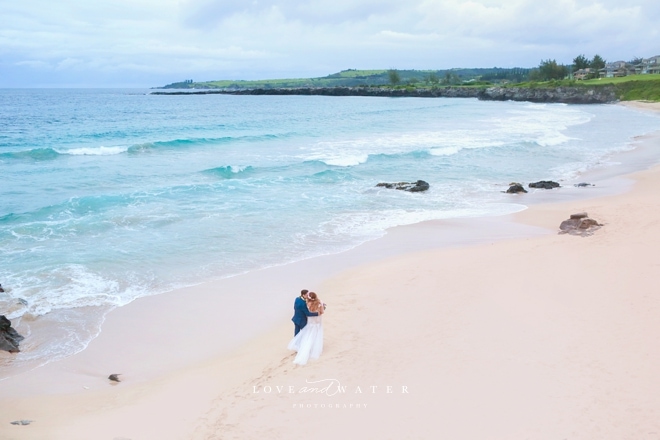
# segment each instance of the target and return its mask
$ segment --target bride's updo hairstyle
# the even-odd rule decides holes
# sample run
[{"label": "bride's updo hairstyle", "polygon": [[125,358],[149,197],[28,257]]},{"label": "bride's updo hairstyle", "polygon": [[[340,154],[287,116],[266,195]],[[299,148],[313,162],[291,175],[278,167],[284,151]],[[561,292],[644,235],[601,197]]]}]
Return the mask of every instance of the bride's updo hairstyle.
[{"label": "bride's updo hairstyle", "polygon": [[323,307],[321,302],[318,298],[317,294],[314,292],[309,292],[308,295],[308,299],[307,304],[308,308],[311,312],[315,312],[321,314],[323,313]]}]

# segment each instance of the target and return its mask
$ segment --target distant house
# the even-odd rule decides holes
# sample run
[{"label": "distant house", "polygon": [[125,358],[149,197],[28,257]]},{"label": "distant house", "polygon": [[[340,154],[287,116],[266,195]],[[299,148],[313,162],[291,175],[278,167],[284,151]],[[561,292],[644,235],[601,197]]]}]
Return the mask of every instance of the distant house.
[{"label": "distant house", "polygon": [[584,80],[592,78],[596,76],[596,70],[591,68],[583,68],[585,69],[580,69],[574,72],[572,77],[576,80]]},{"label": "distant house", "polygon": [[644,59],[638,64],[634,66],[635,74],[656,74],[660,73],[660,55]]},{"label": "distant house", "polygon": [[633,73],[632,68],[629,64],[624,61],[617,61],[615,62],[607,63],[605,68],[599,70],[599,77],[604,78],[622,77],[626,76],[630,73]]},{"label": "distant house", "polygon": [[648,58],[642,59],[640,63],[634,65],[623,61],[619,61],[607,63],[603,69],[599,69],[587,68],[578,70],[572,73],[575,80],[584,80],[594,78],[607,78],[624,77],[629,75],[648,74],[660,74],[660,55]]}]

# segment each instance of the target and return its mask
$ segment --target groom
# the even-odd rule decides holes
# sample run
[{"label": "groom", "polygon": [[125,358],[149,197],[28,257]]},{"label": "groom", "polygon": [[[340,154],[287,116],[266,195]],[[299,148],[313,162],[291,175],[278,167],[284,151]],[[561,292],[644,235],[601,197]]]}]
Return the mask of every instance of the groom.
[{"label": "groom", "polygon": [[291,318],[295,326],[294,332],[294,336],[298,334],[306,325],[308,316],[318,316],[318,313],[314,312],[310,312],[307,306],[306,302],[308,291],[305,289],[301,291],[300,296],[295,299],[294,306],[294,316]]}]

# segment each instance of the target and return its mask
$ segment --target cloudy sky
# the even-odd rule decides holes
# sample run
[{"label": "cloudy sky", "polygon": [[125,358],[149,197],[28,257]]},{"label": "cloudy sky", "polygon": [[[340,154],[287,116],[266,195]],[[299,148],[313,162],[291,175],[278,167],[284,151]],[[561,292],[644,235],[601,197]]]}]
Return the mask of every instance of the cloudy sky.
[{"label": "cloudy sky", "polygon": [[569,64],[575,56],[583,54],[590,58],[596,53],[610,61],[660,55],[660,0],[257,0],[0,0],[0,87],[153,87],[189,78],[198,81],[221,79],[255,79],[317,77],[348,69],[442,69],[456,67],[534,67],[547,58]]}]

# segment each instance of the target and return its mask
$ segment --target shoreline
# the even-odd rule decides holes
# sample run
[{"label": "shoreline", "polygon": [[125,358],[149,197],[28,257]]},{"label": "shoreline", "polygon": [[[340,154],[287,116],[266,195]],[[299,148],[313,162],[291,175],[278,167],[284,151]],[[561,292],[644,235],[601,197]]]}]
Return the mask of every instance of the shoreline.
[{"label": "shoreline", "polygon": [[[532,255],[530,248],[540,249],[540,261],[551,262],[542,249],[551,247],[574,252],[563,257],[593,276],[592,264],[579,252],[626,253],[619,236],[634,233],[620,229],[635,205],[630,201],[645,195],[648,203],[649,182],[660,180],[657,164],[653,169],[633,174],[637,184],[619,187],[616,193],[575,200],[553,196],[513,215],[493,218],[428,222],[389,230],[387,236],[345,253],[268,269],[181,292],[143,298],[108,315],[101,335],[81,353],[0,382],[0,412],[12,420],[0,420],[0,434],[15,438],[67,438],[92,438],[104,431],[130,438],[216,438],[221,431],[229,438],[256,438],[270,435],[274,438],[302,438],[305,430],[314,429],[314,423],[357,423],[362,419],[383,424],[373,432],[403,438],[411,433],[386,422],[400,418],[400,412],[418,423],[415,438],[426,438],[440,428],[421,419],[421,415],[433,416],[432,407],[423,407],[447,394],[458,400],[454,408],[442,402],[441,409],[456,416],[447,422],[447,430],[475,410],[462,394],[484,398],[474,387],[493,388],[474,359],[487,359],[529,374],[526,384],[538,392],[547,392],[537,380],[549,374],[547,355],[510,328],[504,334],[526,347],[522,353],[491,339],[487,331],[479,333],[464,325],[477,317],[493,324],[495,318],[513,317],[530,326],[547,348],[565,347],[569,339],[568,329],[556,326],[537,309],[541,303],[569,328],[578,325],[561,314],[551,296],[521,297],[524,283],[545,292],[535,276],[551,282],[552,274],[540,273],[524,258]],[[284,404],[293,404],[289,394],[266,393],[264,387],[293,386],[298,390],[308,379],[323,380],[334,377],[352,387],[384,386],[409,387],[411,393],[393,393],[391,401],[377,392],[359,397],[373,412],[348,411],[330,414],[296,413]],[[293,326],[289,322],[293,299],[301,287],[316,289],[329,307],[326,321],[327,347],[319,362],[295,369],[285,348]],[[593,236],[586,238],[555,235],[560,221],[585,207],[592,217],[607,224]],[[218,302],[218,292],[225,290],[252,291],[275,287],[274,292],[256,307],[249,295]],[[528,315],[504,307],[485,294],[499,283],[513,286],[510,306],[522,306]],[[514,419],[495,410],[491,416],[477,404],[476,411],[494,426],[499,415],[502,432],[513,432]],[[583,287],[591,300],[599,298],[578,270],[568,286]],[[422,310],[395,294],[398,289],[432,307]],[[442,341],[423,354],[412,340],[424,343],[439,336]],[[647,352],[648,366],[635,365],[645,372],[657,366],[657,352]],[[511,353],[508,360],[498,357],[482,338]],[[109,388],[106,375],[121,372],[125,382]],[[461,387],[435,375],[431,364],[459,382]],[[18,428],[7,423],[19,419],[35,419],[34,425]],[[528,269],[527,273],[498,259],[505,255]],[[651,314],[654,298],[635,295]],[[650,423],[658,412],[638,403]],[[634,246],[649,247],[638,232],[632,237]],[[338,427],[330,428],[325,438],[347,434]],[[585,372],[572,371],[560,379],[570,382]],[[209,308],[220,305],[230,310],[220,317]],[[173,398],[186,402],[186,408],[166,406]],[[484,275],[485,286],[468,274],[475,271]],[[299,417],[306,417],[300,432],[292,432]],[[532,371],[519,362],[524,357],[529,365],[546,366]],[[533,413],[531,419],[551,427],[550,422]],[[569,408],[584,411],[588,408],[571,400]],[[225,335],[239,332],[239,340],[228,341]],[[589,333],[590,341],[603,350],[597,337]],[[658,145],[658,133],[644,141]],[[563,411],[544,400],[545,409]],[[569,292],[560,289],[560,298],[570,300]],[[477,269],[467,270],[460,264],[468,261]],[[512,382],[502,370],[494,375]],[[433,276],[441,261],[442,277]],[[494,404],[495,389],[485,399]],[[431,383],[433,393],[419,391]],[[616,310],[603,313],[617,319]],[[645,422],[639,429],[657,428]],[[616,304],[626,305],[624,298],[616,298]],[[315,402],[305,395],[301,403]],[[652,338],[659,328],[650,326]],[[589,311],[587,302],[578,310]],[[469,308],[481,300],[478,310]],[[365,344],[363,330],[371,339]],[[648,296],[650,290],[637,286]],[[410,313],[420,314],[410,321]],[[161,423],[165,415],[171,423]],[[655,404],[657,399],[644,395]]]},{"label": "shoreline", "polygon": [[[100,316],[105,314],[106,310],[114,309],[118,306],[114,304],[100,304],[97,302],[95,306],[88,309],[81,308],[58,310],[54,310],[50,313],[34,318],[28,312],[24,319],[18,317],[14,326],[19,327],[22,321],[26,324],[23,333],[28,335],[32,331],[36,337],[28,339],[25,343],[25,352],[29,352],[32,347],[39,347],[42,353],[46,352],[45,347],[49,352],[58,354],[56,344],[51,342],[56,338],[47,337],[42,340],[38,340],[39,335],[49,334],[53,329],[64,336],[67,334],[74,335],[93,335],[98,333],[102,317],[96,321],[100,324],[98,325],[87,324],[85,318],[90,315]],[[600,184],[597,188],[581,189],[576,189],[572,188],[570,183],[566,183],[572,178],[567,175],[557,176],[553,175],[549,176],[543,175],[536,176],[540,178],[550,177],[562,183],[565,187],[559,191],[555,191],[535,190],[533,195],[523,198],[506,195],[497,193],[506,188],[505,182],[509,182],[509,180],[501,180],[498,185],[490,189],[493,193],[493,197],[498,200],[492,205],[494,210],[498,210],[498,206],[501,202],[506,211],[510,212],[516,208],[515,200],[520,200],[524,203],[543,203],[556,200],[561,201],[573,197],[593,197],[594,194],[587,195],[587,192],[593,193],[610,192],[613,186],[622,186],[616,190],[621,192],[624,187],[630,184],[623,179],[617,179],[615,176],[621,172],[613,172],[614,176],[608,183],[611,187],[607,188]],[[185,282],[181,283],[178,287],[185,285],[189,286],[216,280],[225,276],[223,275],[214,276],[209,272],[208,276],[201,278],[193,279],[187,278]],[[598,171],[609,178],[608,171],[620,167],[611,167],[607,165],[612,160],[608,159],[616,154],[621,155],[625,154],[618,152],[606,157],[600,164],[594,164]],[[73,352],[79,351],[86,346],[90,338],[81,337],[74,349],[70,349],[72,344],[66,347],[67,355]],[[294,255],[289,259],[280,257],[280,262],[287,261],[286,265],[306,258],[299,255]],[[614,111],[616,113],[617,110],[615,105],[600,106],[606,113]],[[342,252],[356,245],[356,243],[344,243]],[[253,267],[243,267],[236,270],[252,271],[259,270]],[[80,325],[78,324],[59,326],[58,322],[81,323],[86,323]],[[0,376],[5,376],[6,369],[4,364],[0,368]],[[316,256],[326,254],[325,251],[317,252],[312,251]],[[625,148],[623,143],[616,143],[619,150]],[[145,290],[139,294],[150,296],[151,292]],[[382,229],[382,224],[378,232],[373,235],[386,233]],[[339,253],[339,249],[327,250],[327,252],[335,252]],[[20,355],[17,359],[24,359],[26,356]],[[0,357],[0,365],[6,360]],[[486,210],[491,210],[491,208],[481,205]],[[635,157],[639,155],[636,150],[633,154]],[[604,168],[598,168],[602,164],[606,165]],[[631,132],[644,132],[645,130],[640,130]],[[40,361],[46,357],[43,356],[37,360]],[[19,361],[13,365],[18,367]],[[568,107],[565,105],[561,105],[560,108]],[[123,297],[126,292],[120,292]],[[127,299],[132,302],[132,296]],[[36,362],[32,361],[32,365],[36,365]],[[604,177],[599,175],[598,180]],[[15,307],[22,307],[19,305],[13,305]],[[590,136],[585,135],[585,140]],[[30,302],[30,307],[35,306]],[[112,300],[112,294],[108,297]],[[164,292],[166,288],[159,291]],[[362,239],[370,240],[369,239],[362,237]],[[633,111],[629,113],[635,115]],[[271,264],[276,262],[271,260]],[[191,270],[186,272],[190,274]],[[36,352],[34,358],[37,358]],[[513,200],[513,204],[509,203]],[[127,301],[119,307],[124,305]]]},{"label": "shoreline", "polygon": [[[384,236],[368,241],[341,253],[322,255],[282,265],[268,267],[155,295],[138,298],[125,306],[112,309],[105,314],[101,330],[85,349],[73,355],[25,371],[17,372],[0,381],[0,390],[10,396],[9,389],[2,390],[3,383],[28,374],[44,379],[38,386],[33,378],[29,381],[36,386],[16,388],[16,394],[39,394],[44,388],[57,392],[70,392],[79,388],[74,374],[68,374],[82,364],[87,369],[101,371],[104,351],[122,352],[126,360],[115,367],[125,371],[134,370],[131,381],[142,382],[211,358],[224,355],[282,322],[289,322],[293,299],[302,287],[316,285],[349,269],[400,255],[438,249],[451,249],[518,238],[532,237],[553,233],[547,229],[513,223],[511,219],[514,214],[498,216],[433,220],[390,228]],[[212,347],[189,342],[189,347],[180,348],[177,356],[172,357],[167,346],[152,346],[148,352],[140,352],[141,348],[160,338],[181,345],[195,334],[202,334],[216,341]],[[233,293],[242,291],[253,292],[263,290],[263,286],[278,286],[263,300],[263,307],[253,310],[253,299],[249,295],[236,297]],[[250,310],[250,315],[258,320],[258,325],[237,334],[233,329],[241,327],[243,317],[235,315],[235,310]],[[48,384],[50,375],[63,373],[75,383]],[[167,323],[171,320],[181,319],[191,325],[181,331]],[[145,320],[155,329],[153,335],[140,330]],[[151,357],[168,360],[162,365],[149,361]],[[219,325],[208,328],[206,323],[214,319],[219,319]],[[188,322],[192,315],[200,319],[196,322]],[[121,335],[122,341],[113,340],[117,334]],[[231,296],[223,296],[221,292],[232,292]],[[127,335],[126,331],[135,331],[134,335]],[[38,329],[53,323],[43,323]]]},{"label": "shoreline", "polygon": [[541,103],[600,104],[617,102],[616,86],[610,85],[574,86],[542,87],[506,87],[491,85],[493,86],[456,86],[401,88],[357,86],[269,88],[259,88],[234,90],[198,89],[175,90],[170,92],[160,91],[148,93],[152,95],[212,95],[216,94],[229,95],[284,95],[289,96],[298,95],[309,96],[313,95],[338,97],[345,96],[380,97],[410,97],[433,98],[443,97],[460,98],[474,98],[486,101],[519,101]]},{"label": "shoreline", "polygon": [[[0,382],[62,362],[66,365],[71,357],[82,358],[84,364],[87,357],[98,358],[102,350],[120,351],[115,343],[103,341],[94,354],[84,353],[105,332],[112,334],[123,333],[122,326],[138,329],[145,318],[155,327],[168,328],[167,318],[186,311],[200,317],[202,323],[214,318],[204,310],[208,306],[223,309],[217,316],[224,324],[207,333],[220,342],[211,352],[205,347],[196,346],[177,359],[169,359],[165,369],[153,364],[147,359],[155,354],[157,358],[167,357],[166,349],[153,349],[141,356],[138,349],[150,342],[138,333],[124,342],[131,345],[134,358],[129,362],[141,366],[133,379],[140,382],[199,361],[219,355],[223,355],[274,326],[289,312],[291,292],[297,292],[300,285],[315,285],[353,267],[372,264],[384,259],[417,252],[475,246],[507,240],[539,236],[554,233],[553,226],[541,228],[516,222],[516,216],[529,208],[524,206],[521,211],[509,214],[480,217],[465,217],[431,220],[389,228],[383,236],[362,243],[350,249],[338,253],[324,254],[280,265],[266,267],[227,277],[209,280],[163,293],[137,298],[125,306],[112,308],[94,307],[73,310],[77,314],[94,314],[101,323],[97,333],[83,349],[71,355],[49,360],[40,365],[32,364],[27,370],[23,364],[13,371],[10,365],[4,369],[9,372],[7,377],[0,378]],[[569,202],[628,192],[634,181],[617,174],[610,175],[607,168],[591,171],[601,178],[598,186],[585,189],[563,186],[562,191],[538,189],[530,189],[527,195],[510,195],[513,205],[517,200],[530,206]],[[260,290],[265,284],[281,286],[266,301],[267,307],[252,312],[262,324],[239,335],[233,332],[233,326],[241,325],[232,312],[251,308],[252,299],[219,298],[210,291],[228,292]],[[52,331],[61,318],[50,319],[47,315],[30,324],[30,333]],[[159,333],[161,337],[182,343],[184,338],[168,331]],[[165,310],[163,317],[153,316],[152,310]],[[66,387],[56,388],[52,391],[67,391]],[[42,386],[52,388],[45,380]],[[2,353],[8,360],[13,355]],[[203,304],[207,306],[196,308],[195,304]],[[92,333],[95,327],[84,329]],[[65,333],[54,337],[68,337]],[[35,388],[35,394],[43,388]],[[123,323],[115,325],[115,320]]]}]

